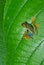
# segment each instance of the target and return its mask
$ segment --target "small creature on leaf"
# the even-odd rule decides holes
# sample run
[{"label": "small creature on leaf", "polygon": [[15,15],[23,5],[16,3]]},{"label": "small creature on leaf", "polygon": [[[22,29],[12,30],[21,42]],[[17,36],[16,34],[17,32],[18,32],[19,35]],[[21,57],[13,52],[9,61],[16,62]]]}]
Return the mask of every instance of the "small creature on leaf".
[{"label": "small creature on leaf", "polygon": [[33,25],[28,23],[29,22],[26,22],[22,23],[22,26],[28,29],[28,31],[32,31],[30,32],[34,33],[34,29]]},{"label": "small creature on leaf", "polygon": [[26,21],[27,22],[22,23],[22,25],[24,28],[28,28],[27,29],[24,34],[23,36],[25,39],[29,38],[33,38],[33,35],[37,33],[38,33],[38,24],[36,24],[35,19],[36,18],[32,17],[32,23],[31,24]]}]

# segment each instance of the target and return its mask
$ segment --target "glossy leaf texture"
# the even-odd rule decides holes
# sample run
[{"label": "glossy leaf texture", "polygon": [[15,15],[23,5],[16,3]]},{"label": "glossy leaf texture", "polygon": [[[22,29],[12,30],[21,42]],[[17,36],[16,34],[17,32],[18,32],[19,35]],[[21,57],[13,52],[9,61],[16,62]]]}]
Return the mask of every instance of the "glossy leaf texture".
[{"label": "glossy leaf texture", "polygon": [[[3,30],[5,43],[4,43],[6,46],[6,51],[5,49],[3,54],[7,55],[6,56],[6,58],[4,62],[5,63],[7,64],[5,65],[44,65],[44,0],[6,0],[5,6],[4,6],[3,21]],[[23,38],[23,33],[24,35],[25,30],[21,25],[24,21],[31,22],[31,18],[34,16],[36,18],[36,22],[37,22],[39,26],[38,31],[38,35],[34,35],[34,38],[32,39],[27,39],[27,40]]]}]

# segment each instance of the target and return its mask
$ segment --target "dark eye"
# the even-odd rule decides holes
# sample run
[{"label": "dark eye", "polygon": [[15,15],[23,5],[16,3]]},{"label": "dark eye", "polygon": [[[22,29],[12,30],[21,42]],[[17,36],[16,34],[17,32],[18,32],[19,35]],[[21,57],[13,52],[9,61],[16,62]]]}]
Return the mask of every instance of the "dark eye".
[{"label": "dark eye", "polygon": [[28,29],[27,32],[29,31]]}]

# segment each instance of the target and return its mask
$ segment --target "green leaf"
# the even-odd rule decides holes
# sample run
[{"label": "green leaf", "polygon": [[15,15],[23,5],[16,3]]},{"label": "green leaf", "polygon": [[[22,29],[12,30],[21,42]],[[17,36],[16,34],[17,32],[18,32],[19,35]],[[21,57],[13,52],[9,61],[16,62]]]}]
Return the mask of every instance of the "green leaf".
[{"label": "green leaf", "polygon": [[5,0],[0,0],[0,65],[5,65],[6,63],[5,64],[6,59],[5,61],[6,57],[6,46],[4,33],[3,28],[3,16],[4,10]]},{"label": "green leaf", "polygon": [[[6,51],[2,54],[5,54],[6,58],[7,59],[3,62],[7,64],[5,65],[44,65],[44,29],[43,31],[44,25],[44,0],[6,0],[5,7],[4,6],[4,11],[3,15],[4,13],[3,18],[3,30],[5,43],[4,43],[6,46],[6,50],[3,51]],[[34,35],[34,38],[33,39],[29,39],[27,40],[23,38],[23,34],[25,30],[22,28],[21,24],[25,21],[26,21],[30,22],[32,17],[33,15],[36,19],[36,21],[39,25],[38,31],[38,35]],[[1,65],[3,65],[2,63]],[[3,55],[2,56],[3,58]]]}]

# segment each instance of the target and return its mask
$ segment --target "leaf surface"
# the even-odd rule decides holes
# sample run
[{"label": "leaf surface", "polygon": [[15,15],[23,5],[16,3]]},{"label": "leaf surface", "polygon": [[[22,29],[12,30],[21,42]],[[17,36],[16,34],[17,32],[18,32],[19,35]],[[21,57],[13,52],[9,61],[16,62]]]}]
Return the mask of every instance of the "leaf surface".
[{"label": "leaf surface", "polygon": [[[5,62],[6,60],[6,65],[44,65],[44,29],[43,31],[44,25],[44,0],[6,0],[5,7],[4,8],[4,12],[3,21],[4,19],[3,26],[4,26],[3,29],[4,34],[6,42],[5,42],[7,50],[6,51],[7,53],[6,58]],[[29,39],[27,40],[23,38],[23,34],[25,30],[24,29],[21,25],[24,21],[26,21],[30,22],[32,17],[33,15],[36,19],[36,21],[39,25],[38,31],[38,35],[34,35],[33,41],[32,39]]]}]

